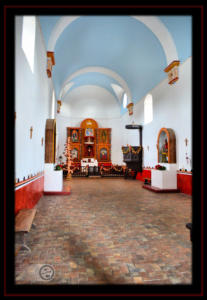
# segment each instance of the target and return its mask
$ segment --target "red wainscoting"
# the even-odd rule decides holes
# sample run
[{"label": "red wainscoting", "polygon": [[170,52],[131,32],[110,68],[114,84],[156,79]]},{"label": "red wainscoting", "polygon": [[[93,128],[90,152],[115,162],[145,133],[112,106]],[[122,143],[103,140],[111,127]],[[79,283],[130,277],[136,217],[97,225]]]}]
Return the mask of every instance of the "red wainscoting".
[{"label": "red wainscoting", "polygon": [[189,175],[185,174],[178,173],[177,176],[177,186],[180,191],[180,192],[190,195],[192,195],[192,176],[190,173]]},{"label": "red wainscoting", "polygon": [[137,176],[136,177],[137,181],[138,180],[144,181],[144,178],[150,178],[151,180],[151,170],[143,169],[142,173],[138,172]]},{"label": "red wainscoting", "polygon": [[[180,191],[182,193],[189,194],[187,195],[192,195],[192,174],[177,173],[177,187]],[[139,172],[136,177],[137,181],[138,180],[144,181],[144,178],[151,178],[151,170],[149,169],[143,169],[143,172],[141,173]]]},{"label": "red wainscoting", "polygon": [[35,180],[16,190],[15,191],[15,216],[19,211],[20,210],[26,208],[33,208],[42,196],[43,195],[44,185],[44,176],[41,176]]}]

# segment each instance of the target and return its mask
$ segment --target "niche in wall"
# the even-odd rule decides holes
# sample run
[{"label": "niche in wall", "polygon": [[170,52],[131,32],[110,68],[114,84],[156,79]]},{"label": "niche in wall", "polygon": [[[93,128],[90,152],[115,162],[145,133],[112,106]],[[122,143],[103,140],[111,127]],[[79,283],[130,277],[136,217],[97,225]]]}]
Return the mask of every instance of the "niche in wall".
[{"label": "niche in wall", "polygon": [[174,129],[166,128],[161,128],[158,135],[157,142],[157,147],[158,163],[176,163],[176,141],[175,134],[173,130]]}]

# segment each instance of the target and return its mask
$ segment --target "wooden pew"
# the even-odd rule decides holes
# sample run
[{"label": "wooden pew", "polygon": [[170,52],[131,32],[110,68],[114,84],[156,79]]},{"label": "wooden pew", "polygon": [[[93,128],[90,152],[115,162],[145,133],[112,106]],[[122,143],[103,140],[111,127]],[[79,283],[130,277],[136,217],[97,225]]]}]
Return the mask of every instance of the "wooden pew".
[{"label": "wooden pew", "polygon": [[25,238],[25,234],[26,234],[30,231],[31,227],[35,228],[36,227],[33,223],[34,218],[36,213],[36,209],[35,208],[31,209],[23,209],[19,211],[15,218],[15,232],[21,233],[20,234],[22,247],[20,249],[29,251],[30,253],[31,251],[31,249],[26,245]]}]

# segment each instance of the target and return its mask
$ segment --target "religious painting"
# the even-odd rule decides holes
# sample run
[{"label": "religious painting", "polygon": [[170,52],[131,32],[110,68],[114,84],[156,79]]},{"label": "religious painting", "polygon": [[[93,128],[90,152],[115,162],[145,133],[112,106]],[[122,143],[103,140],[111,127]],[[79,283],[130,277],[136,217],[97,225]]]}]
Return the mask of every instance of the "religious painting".
[{"label": "religious painting", "polygon": [[85,151],[83,152],[85,152],[84,156],[87,157],[93,157],[94,156],[94,152],[93,147],[92,145],[85,145]]},{"label": "religious painting", "polygon": [[72,160],[77,159],[78,159],[78,149],[74,148],[73,148],[71,152]]},{"label": "religious painting", "polygon": [[103,161],[107,160],[108,154],[108,152],[106,148],[101,148],[100,151],[100,160]]},{"label": "religious painting", "polygon": [[71,141],[74,142],[78,142],[79,140],[78,134],[78,130],[77,129],[73,129],[72,131],[71,129]]},{"label": "religious painting", "polygon": [[94,132],[93,128],[86,128],[85,131],[85,136],[94,136]]},{"label": "religious painting", "polygon": [[101,143],[106,143],[107,141],[107,131],[106,130],[103,130],[101,131],[100,140]]}]

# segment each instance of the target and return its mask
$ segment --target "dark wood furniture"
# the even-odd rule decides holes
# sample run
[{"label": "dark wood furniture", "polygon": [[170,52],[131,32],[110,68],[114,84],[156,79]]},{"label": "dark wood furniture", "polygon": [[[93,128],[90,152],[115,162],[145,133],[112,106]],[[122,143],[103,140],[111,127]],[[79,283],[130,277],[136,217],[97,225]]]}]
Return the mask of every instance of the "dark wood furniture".
[{"label": "dark wood furniture", "polygon": [[[126,163],[127,167],[125,175],[125,178],[132,177],[135,179],[138,172],[142,172],[142,151],[143,153],[142,144],[142,125],[138,125],[132,124],[124,126],[127,129],[138,129],[139,131],[139,140],[140,146],[124,146],[122,147],[123,155],[123,161]],[[133,176],[131,176],[131,175],[133,171]]]}]

